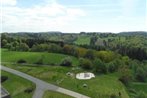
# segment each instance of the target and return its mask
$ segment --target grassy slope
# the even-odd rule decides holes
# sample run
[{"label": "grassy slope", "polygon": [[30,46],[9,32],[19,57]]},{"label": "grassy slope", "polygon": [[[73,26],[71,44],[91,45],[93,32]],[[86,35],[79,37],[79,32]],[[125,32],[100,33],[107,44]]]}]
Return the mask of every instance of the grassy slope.
[{"label": "grassy slope", "polygon": [[[41,57],[44,57],[43,62],[45,64],[57,64],[55,63],[59,64],[61,62],[63,58],[67,57],[67,55],[54,53],[40,52],[23,52],[9,51],[6,49],[1,49],[2,51],[1,50],[2,54],[1,53],[2,57],[2,61],[5,62],[17,62],[19,59],[23,59],[27,61],[27,63],[34,63],[38,61]],[[71,56],[73,63],[73,65],[77,65],[78,64],[78,60],[74,57]]]},{"label": "grassy slope", "polygon": [[[74,78],[76,77],[71,77],[66,75],[66,73],[70,71],[71,72],[75,73],[75,74],[82,71],[81,69],[72,71],[72,68],[63,67],[59,66],[42,66],[38,67],[19,65],[14,65],[10,64],[12,65],[6,65],[12,68],[16,69],[31,75],[35,77],[39,78],[43,80],[65,88],[70,89],[77,92],[84,94],[93,98],[110,98],[108,97],[112,94],[116,94],[117,96],[119,91],[120,92],[122,93],[122,98],[129,98],[127,92],[126,92],[124,87],[118,80],[115,74],[111,74],[107,75],[96,76],[96,78],[89,80],[78,80]],[[85,82],[88,86],[89,87],[85,88],[82,86]]]},{"label": "grassy slope", "polygon": [[79,36],[78,39],[73,43],[80,45],[85,45],[83,44],[89,45],[90,43],[90,37],[88,36]]},{"label": "grassy slope", "polygon": [[[128,98],[128,95],[124,87],[118,80],[115,74],[114,75],[112,74],[106,75],[96,76],[96,78],[89,80],[79,80],[75,79],[75,75],[74,77],[67,76],[66,73],[68,72],[72,72],[75,74],[82,71],[83,73],[83,70],[81,69],[72,70],[72,68],[59,66],[42,66],[38,67],[21,65],[16,64],[18,65],[7,64],[7,66],[21,71],[48,82],[53,84],[58,85],[65,88],[70,89],[77,92],[87,95],[93,98],[109,98],[108,96],[112,95],[110,94],[114,94],[118,95],[118,91],[122,93],[122,98]],[[29,61],[27,62],[32,62],[36,60],[38,58],[42,56],[39,56],[43,54],[46,56],[50,56],[46,58],[46,60],[50,59],[50,60],[55,62],[59,62],[59,59],[61,60],[62,57],[58,58],[60,57],[58,56],[67,56],[65,55],[56,54],[56,55],[48,53],[27,52],[18,52],[12,51],[2,50],[2,62],[5,61],[9,61],[14,62],[18,61],[16,60],[21,58],[20,57],[25,59]],[[82,86],[85,82],[88,86],[89,87],[85,88]]]},{"label": "grassy slope", "polygon": [[43,98],[74,98],[70,96],[69,96],[59,93],[51,91],[46,91],[44,95],[43,94]]},{"label": "grassy slope", "polygon": [[24,90],[31,87],[35,88],[35,84],[34,84],[31,82],[22,78],[9,73],[4,71],[2,71],[1,75],[8,76],[8,80],[6,80],[3,84],[2,82],[2,86],[6,89],[7,89],[10,94],[12,98],[32,98],[33,93],[31,93],[29,94],[24,92]]}]

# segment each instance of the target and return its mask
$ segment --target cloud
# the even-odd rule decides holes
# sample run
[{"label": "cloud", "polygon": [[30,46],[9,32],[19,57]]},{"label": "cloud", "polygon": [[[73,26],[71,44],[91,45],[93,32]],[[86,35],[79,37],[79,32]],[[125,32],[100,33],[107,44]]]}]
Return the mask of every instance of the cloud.
[{"label": "cloud", "polygon": [[15,0],[0,0],[0,4],[1,2],[2,6],[6,6],[7,5],[12,6],[16,5],[17,1]]},{"label": "cloud", "polygon": [[122,8],[122,14],[126,16],[131,15],[135,12],[138,1],[139,0],[122,0],[120,1]]},{"label": "cloud", "polygon": [[[21,8],[16,5],[17,4],[16,0],[4,0],[2,1],[6,1],[5,4],[5,6],[3,6],[2,13],[2,25],[3,23],[2,30],[5,31],[15,32],[20,31],[44,31],[55,30],[59,30],[62,28],[64,28],[70,23],[77,20],[79,18],[85,15],[85,13],[83,10],[75,8],[70,8],[57,3],[57,2],[54,1],[54,2],[43,4],[45,5],[36,5],[30,8]],[[8,5],[8,1],[10,1],[9,3]],[[14,2],[15,1],[15,5]],[[13,1],[13,4],[12,2]],[[11,5],[10,3],[11,2]],[[12,5],[14,6],[11,6]]]}]

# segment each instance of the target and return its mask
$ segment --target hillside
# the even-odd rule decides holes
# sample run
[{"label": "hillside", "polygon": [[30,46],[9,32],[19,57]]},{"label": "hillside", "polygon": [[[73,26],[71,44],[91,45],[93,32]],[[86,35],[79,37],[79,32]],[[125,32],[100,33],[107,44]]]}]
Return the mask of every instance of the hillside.
[{"label": "hillside", "polygon": [[[127,98],[142,98],[146,98],[147,94],[146,83],[147,85],[147,37],[146,32],[125,32],[116,34],[112,33],[87,33],[83,32],[78,34],[70,33],[58,33],[1,33],[2,46],[1,50],[2,60],[2,64],[6,66],[23,72],[53,84],[69,89],[94,98],[108,98],[113,97],[120,98],[118,97]],[[75,75],[80,72],[90,72],[95,73],[96,77],[90,80],[76,80]],[[65,75],[70,72],[74,75],[72,76]],[[83,87],[84,84],[88,85],[88,87]]]}]

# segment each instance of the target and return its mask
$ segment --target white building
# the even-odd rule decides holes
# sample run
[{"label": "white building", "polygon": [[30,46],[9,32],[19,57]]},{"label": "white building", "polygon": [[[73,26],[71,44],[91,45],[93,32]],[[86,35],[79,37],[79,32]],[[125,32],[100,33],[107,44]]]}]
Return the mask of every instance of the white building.
[{"label": "white building", "polygon": [[92,73],[88,72],[84,73],[78,73],[76,76],[77,79],[83,79],[84,80],[94,78],[96,76]]}]

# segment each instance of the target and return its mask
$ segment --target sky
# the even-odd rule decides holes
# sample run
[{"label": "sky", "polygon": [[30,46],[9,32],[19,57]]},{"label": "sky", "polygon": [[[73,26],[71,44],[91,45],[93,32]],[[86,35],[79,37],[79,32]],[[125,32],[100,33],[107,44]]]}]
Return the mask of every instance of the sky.
[{"label": "sky", "polygon": [[147,9],[147,4],[146,0],[0,0],[1,8],[0,7],[1,11],[0,17],[1,15],[1,32],[37,32],[56,31],[76,33],[78,33],[82,31],[89,32],[113,32],[115,33],[125,31],[147,31],[147,13],[146,15]]}]

